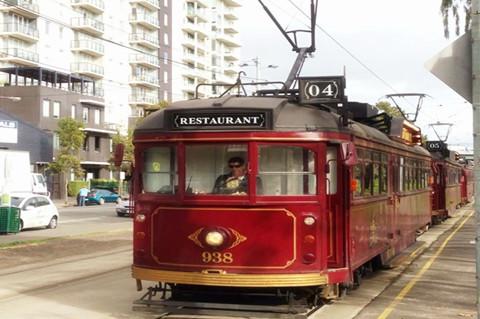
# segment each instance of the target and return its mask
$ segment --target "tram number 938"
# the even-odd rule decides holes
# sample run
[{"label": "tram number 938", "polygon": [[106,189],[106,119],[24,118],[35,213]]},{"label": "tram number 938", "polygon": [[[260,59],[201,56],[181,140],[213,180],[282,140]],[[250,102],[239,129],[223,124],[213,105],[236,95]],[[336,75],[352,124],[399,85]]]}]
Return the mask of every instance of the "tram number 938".
[{"label": "tram number 938", "polygon": [[229,264],[233,263],[233,254],[228,252],[224,253],[216,252],[210,253],[212,252],[202,252],[202,259],[203,263],[207,263],[207,264],[211,263],[216,264],[221,264],[221,263],[225,264]]}]

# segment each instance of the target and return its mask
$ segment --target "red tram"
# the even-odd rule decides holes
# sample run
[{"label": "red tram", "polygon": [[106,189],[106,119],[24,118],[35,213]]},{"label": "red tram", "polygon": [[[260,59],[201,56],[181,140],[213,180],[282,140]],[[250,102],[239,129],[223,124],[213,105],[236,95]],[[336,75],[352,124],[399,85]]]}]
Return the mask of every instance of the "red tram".
[{"label": "red tram", "polygon": [[[467,174],[470,180],[473,174],[468,174],[468,169],[466,168],[456,160],[454,152],[448,150],[447,146],[444,142],[438,141],[429,141],[426,146],[431,153],[433,159],[432,164],[432,222],[440,222],[450,216],[457,208],[466,203],[467,199]],[[473,191],[470,184],[471,197],[473,195]]]},{"label": "red tram", "polygon": [[[144,281],[160,282],[159,289],[171,291],[173,297],[181,298],[195,291],[220,293],[234,289],[248,293],[262,288],[262,294],[283,292],[289,296],[306,297],[310,301],[338,296],[340,286],[348,286],[358,281],[365,267],[386,262],[415,241],[417,231],[431,223],[431,191],[428,184],[432,162],[429,152],[420,146],[420,130],[403,119],[392,119],[382,114],[369,114],[374,109],[365,104],[347,102],[346,107],[355,114],[358,121],[346,120],[325,103],[304,102],[297,92],[282,95],[234,96],[178,102],[145,118],[134,132],[135,157],[134,186],[135,213],[134,218],[134,250],[133,275],[140,290]],[[244,176],[238,177],[229,171],[235,168],[244,169]],[[316,82],[311,78],[300,79],[300,87]]]},{"label": "red tram", "polygon": [[472,202],[474,197],[474,174],[473,167],[468,165],[468,162],[462,170],[461,185],[461,192],[462,204],[466,204]]}]

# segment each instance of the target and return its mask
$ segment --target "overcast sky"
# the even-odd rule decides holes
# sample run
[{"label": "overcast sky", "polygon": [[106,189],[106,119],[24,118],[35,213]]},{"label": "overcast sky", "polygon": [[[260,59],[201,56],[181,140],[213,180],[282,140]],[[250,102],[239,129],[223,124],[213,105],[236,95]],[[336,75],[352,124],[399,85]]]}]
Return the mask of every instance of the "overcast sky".
[{"label": "overcast sky", "polygon": [[[316,44],[317,50],[313,58],[307,60],[302,71],[302,75],[342,75],[345,66],[349,100],[364,102],[374,104],[386,94],[414,92],[427,94],[433,97],[426,99],[417,123],[431,140],[436,135],[428,125],[437,121],[454,123],[448,144],[472,145],[472,112],[471,105],[428,71],[423,64],[455,39],[455,35],[449,40],[443,38],[442,20],[439,9],[441,0],[408,0],[396,1],[374,0],[337,0],[331,1],[319,0],[317,23],[336,40],[372,71],[370,72],[321,31],[317,29]],[[241,50],[242,63],[258,56],[260,63],[260,78],[271,80],[285,80],[296,55],[265,13],[257,0],[241,0],[243,6],[241,10],[239,24],[241,42],[243,46]],[[286,0],[263,0],[278,18],[283,27],[287,26],[291,29],[305,28],[309,20]],[[310,0],[292,0],[308,14]],[[255,77],[255,67],[244,67],[249,77]],[[417,101],[400,101],[405,107],[410,108]],[[276,69],[267,68],[268,65],[278,65]],[[372,72],[378,75],[381,80],[374,76]]]}]

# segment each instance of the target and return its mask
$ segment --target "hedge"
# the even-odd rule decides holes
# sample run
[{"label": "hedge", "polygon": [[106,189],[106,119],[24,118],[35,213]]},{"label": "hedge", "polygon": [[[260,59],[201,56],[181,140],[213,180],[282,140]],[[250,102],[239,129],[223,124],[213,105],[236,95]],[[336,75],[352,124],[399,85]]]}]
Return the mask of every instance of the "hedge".
[{"label": "hedge", "polygon": [[87,187],[88,189],[88,182],[86,181],[79,180],[75,180],[73,181],[69,181],[67,187],[69,196],[76,196],[81,188],[83,187]]},{"label": "hedge", "polygon": [[96,188],[107,189],[112,191],[114,190],[118,190],[118,182],[117,180],[99,179],[93,179],[91,180],[90,181],[90,188]]}]

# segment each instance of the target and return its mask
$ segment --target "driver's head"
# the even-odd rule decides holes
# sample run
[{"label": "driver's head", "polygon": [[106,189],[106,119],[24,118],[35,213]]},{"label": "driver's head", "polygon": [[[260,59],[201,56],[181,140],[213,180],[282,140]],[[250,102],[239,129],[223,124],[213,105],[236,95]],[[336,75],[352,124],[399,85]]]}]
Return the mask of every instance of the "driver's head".
[{"label": "driver's head", "polygon": [[228,164],[234,176],[239,176],[244,175],[245,167],[245,162],[243,158],[241,157],[233,157],[229,159]]}]

